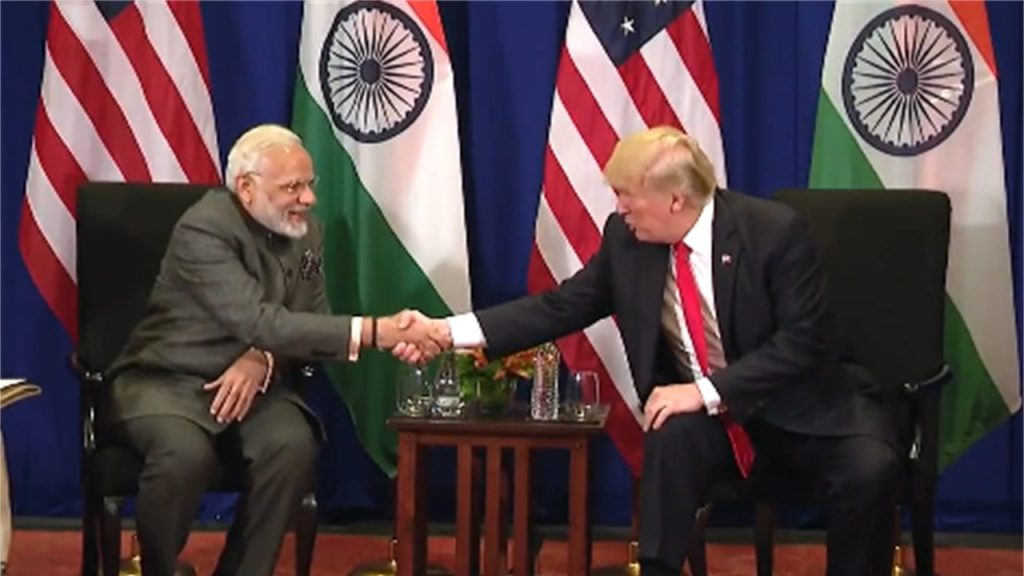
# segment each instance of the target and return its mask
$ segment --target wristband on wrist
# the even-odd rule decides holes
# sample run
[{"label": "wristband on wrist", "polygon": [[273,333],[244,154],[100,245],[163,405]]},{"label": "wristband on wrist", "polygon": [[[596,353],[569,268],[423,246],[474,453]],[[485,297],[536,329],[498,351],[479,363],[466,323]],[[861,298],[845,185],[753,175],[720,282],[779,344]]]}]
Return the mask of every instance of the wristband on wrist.
[{"label": "wristband on wrist", "polygon": [[262,384],[260,388],[260,393],[265,393],[269,386],[273,377],[274,367],[274,362],[273,355],[268,351],[262,351],[267,363],[266,373]]},{"label": "wristband on wrist", "polygon": [[376,348],[377,346],[378,331],[377,330],[377,317],[370,317],[371,327],[371,331],[370,348]]}]

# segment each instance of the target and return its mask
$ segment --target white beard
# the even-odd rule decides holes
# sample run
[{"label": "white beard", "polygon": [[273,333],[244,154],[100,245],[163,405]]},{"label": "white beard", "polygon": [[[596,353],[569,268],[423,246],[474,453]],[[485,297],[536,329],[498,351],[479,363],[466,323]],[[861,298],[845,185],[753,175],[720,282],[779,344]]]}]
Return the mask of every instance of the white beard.
[{"label": "white beard", "polygon": [[308,231],[308,222],[304,221],[298,222],[293,222],[289,220],[286,212],[280,211],[274,206],[269,201],[262,193],[255,193],[253,197],[253,202],[249,211],[252,217],[263,226],[275,233],[295,239],[302,238]]}]

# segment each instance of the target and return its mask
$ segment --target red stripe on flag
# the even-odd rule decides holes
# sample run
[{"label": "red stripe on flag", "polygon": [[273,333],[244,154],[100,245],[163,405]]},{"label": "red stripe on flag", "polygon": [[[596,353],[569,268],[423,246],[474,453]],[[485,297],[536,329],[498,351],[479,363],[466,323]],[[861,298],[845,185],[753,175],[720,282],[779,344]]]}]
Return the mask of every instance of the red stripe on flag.
[{"label": "red stripe on flag", "polygon": [[563,103],[577,130],[585,141],[598,165],[603,167],[618,140],[618,136],[598,105],[567,50],[563,49],[560,62],[556,88]]},{"label": "red stripe on flag", "polygon": [[64,205],[73,217],[76,213],[77,185],[86,179],[86,175],[77,160],[56,132],[42,103],[37,108],[37,116],[34,131],[34,145],[41,168]]},{"label": "red stripe on flag", "polygon": [[685,12],[668,26],[666,30],[709,107],[718,125],[721,126],[718,80],[714,64],[713,55],[709,40],[699,22],[692,8]]},{"label": "red stripe on flag", "polygon": [[136,5],[132,4],[124,9],[111,24],[111,28],[137,75],[147,102],[161,131],[172,149],[189,182],[217,182],[218,171],[209,154],[196,124],[181,95],[146,35],[143,21]]},{"label": "red stripe on flag", "polygon": [[549,145],[546,149],[545,162],[544,193],[550,208],[556,220],[563,224],[563,231],[581,262],[588,260],[597,250],[601,241],[601,233],[568,180],[561,166],[555,157]]},{"label": "red stripe on flag", "polygon": [[44,300],[68,333],[73,343],[78,342],[77,302],[75,285],[52,250],[39,228],[26,200],[22,205],[21,225],[19,231],[19,248],[29,273]]},{"label": "red stripe on flag", "polygon": [[108,88],[102,76],[80,40],[64,19],[55,3],[51,8],[47,44],[54,64],[91,120],[105,146],[120,169],[125,179],[129,181],[150,181],[151,177],[144,157],[124,113]]},{"label": "red stripe on flag", "polygon": [[528,265],[527,282],[527,289],[529,293],[534,294],[551,290],[557,287],[557,284],[550,273],[539,252],[538,245],[534,243]]},{"label": "red stripe on flag", "polygon": [[204,36],[201,12],[199,2],[171,1],[168,5],[185,38],[194,60],[199,68],[207,93],[210,93],[211,82]]},{"label": "red stripe on flag", "polygon": [[672,108],[650,70],[639,50],[618,67],[618,71],[646,125],[651,127],[666,125],[682,128],[681,122],[677,118]]},{"label": "red stripe on flag", "polygon": [[[593,346],[583,332],[577,332],[556,341],[560,351],[567,366],[572,370],[590,370],[598,373],[601,397],[611,406],[605,429],[635,476],[639,476],[642,466],[642,457],[643,439],[642,432],[633,414],[623,400],[611,377]],[[530,259],[528,280],[531,292],[547,290],[556,287],[556,281],[545,264],[535,244]]]}]

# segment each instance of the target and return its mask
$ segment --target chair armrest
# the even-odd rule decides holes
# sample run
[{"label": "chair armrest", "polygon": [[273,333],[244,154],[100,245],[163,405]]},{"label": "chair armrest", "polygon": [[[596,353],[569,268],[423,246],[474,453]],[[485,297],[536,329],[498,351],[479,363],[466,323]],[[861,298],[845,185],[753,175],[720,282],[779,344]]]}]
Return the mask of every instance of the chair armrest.
[{"label": "chair armrest", "polygon": [[91,368],[85,360],[76,352],[72,353],[69,359],[70,365],[82,383],[81,398],[81,414],[83,447],[88,453],[96,448],[95,427],[95,397],[106,383],[104,375],[101,371]]},{"label": "chair armrest", "polygon": [[902,386],[902,393],[908,396],[912,396],[922,391],[926,391],[941,388],[951,380],[953,375],[952,371],[948,364],[943,364],[937,373],[924,380],[915,382],[905,382]]},{"label": "chair armrest", "polygon": [[911,461],[917,461],[934,474],[938,464],[938,443],[941,395],[942,388],[952,379],[953,373],[948,364],[943,364],[936,373],[923,381],[903,383],[902,390],[910,405],[913,433],[908,455]]}]

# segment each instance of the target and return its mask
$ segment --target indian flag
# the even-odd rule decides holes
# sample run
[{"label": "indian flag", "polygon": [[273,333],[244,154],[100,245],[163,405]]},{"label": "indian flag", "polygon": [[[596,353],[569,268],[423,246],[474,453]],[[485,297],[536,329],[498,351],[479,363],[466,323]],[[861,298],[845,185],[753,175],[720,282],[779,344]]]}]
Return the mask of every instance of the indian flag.
[{"label": "indian flag", "polygon": [[943,466],[951,462],[983,434],[1021,407],[1020,378],[1015,327],[996,66],[984,2],[955,1],[922,3],[838,2],[835,8],[823,72],[810,179],[811,187],[924,188],[946,191],[952,202],[952,225],[947,284],[945,352],[956,378],[944,391],[941,433]]},{"label": "indian flag", "polygon": [[[325,270],[330,304],[334,313],[378,315],[394,313],[406,307],[419,309],[430,315],[445,315],[470,310],[470,295],[459,148],[453,74],[436,1],[387,2],[379,1],[337,2],[310,1],[305,4],[293,114],[293,128],[301,135],[314,160],[318,179],[318,214],[325,226]],[[384,352],[364,352],[358,363],[328,366],[328,374],[347,403],[365,448],[386,473],[393,474],[396,457],[395,439],[384,423],[395,407],[394,382],[401,365]]]}]

